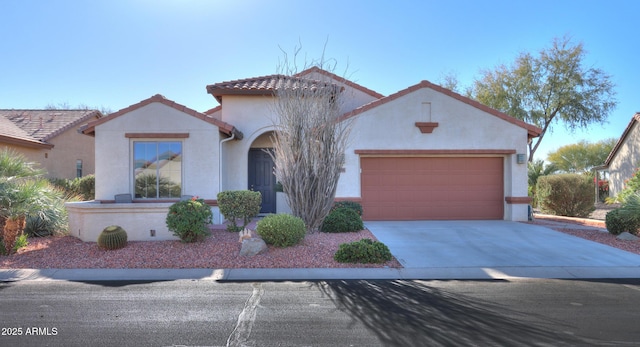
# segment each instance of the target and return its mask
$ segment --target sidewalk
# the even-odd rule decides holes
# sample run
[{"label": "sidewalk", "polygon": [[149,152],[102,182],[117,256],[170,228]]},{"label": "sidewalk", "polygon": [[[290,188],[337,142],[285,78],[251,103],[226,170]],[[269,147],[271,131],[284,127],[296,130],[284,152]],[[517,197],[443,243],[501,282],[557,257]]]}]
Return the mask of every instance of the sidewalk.
[{"label": "sidewalk", "polygon": [[619,278],[640,278],[640,268],[636,266],[627,267],[498,267],[486,268],[472,267],[381,269],[377,268],[347,269],[222,269],[62,269],[28,269],[0,270],[0,282],[57,280],[90,282],[99,281],[161,281],[184,280],[241,281],[304,281],[327,280],[486,280],[496,279],[505,280],[523,278],[588,279]]}]

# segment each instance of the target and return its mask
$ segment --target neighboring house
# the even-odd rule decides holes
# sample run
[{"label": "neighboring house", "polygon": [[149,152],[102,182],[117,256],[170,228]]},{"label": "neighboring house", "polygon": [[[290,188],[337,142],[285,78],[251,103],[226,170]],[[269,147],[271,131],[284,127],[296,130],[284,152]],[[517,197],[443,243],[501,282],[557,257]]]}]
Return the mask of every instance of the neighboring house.
[{"label": "neighboring house", "polygon": [[39,163],[41,168],[46,170],[49,177],[70,179],[94,173],[94,165],[95,151],[93,138],[84,135],[79,131],[80,127],[92,121],[100,119],[103,115],[97,110],[36,110],[2,109],[0,113],[0,148],[9,148],[23,155],[30,161]]},{"label": "neighboring house", "polygon": [[[345,163],[335,199],[358,201],[364,206],[364,220],[483,219],[523,221],[528,219],[527,175],[526,153],[528,140],[540,134],[540,129],[429,82],[424,81],[387,97],[316,67],[285,79],[329,79],[342,89],[342,117],[354,120],[350,144],[345,154]],[[208,85],[207,90],[221,105],[201,113],[157,95],[91,123],[84,132],[96,138],[96,200],[104,203],[70,205],[70,229],[72,234],[93,241],[101,229],[116,222],[115,212],[120,223],[130,220],[130,226],[122,226],[128,231],[136,229],[132,239],[162,239],[173,238],[163,224],[169,204],[184,195],[198,196],[208,201],[217,212],[216,197],[219,191],[250,189],[261,191],[263,196],[262,213],[279,212],[272,158],[264,152],[271,147],[271,138],[274,134],[274,91],[282,85],[283,76],[271,75]],[[108,204],[120,193],[131,194],[134,204]],[[221,222],[220,214],[215,213],[215,222]],[[131,214],[129,219],[121,217],[127,213]]]},{"label": "neighboring house", "polygon": [[625,187],[625,182],[633,176],[640,165],[640,113],[636,113],[632,118],[616,144],[605,161],[604,166],[597,168],[600,170],[606,169],[609,173],[609,196],[614,197],[620,193]]}]

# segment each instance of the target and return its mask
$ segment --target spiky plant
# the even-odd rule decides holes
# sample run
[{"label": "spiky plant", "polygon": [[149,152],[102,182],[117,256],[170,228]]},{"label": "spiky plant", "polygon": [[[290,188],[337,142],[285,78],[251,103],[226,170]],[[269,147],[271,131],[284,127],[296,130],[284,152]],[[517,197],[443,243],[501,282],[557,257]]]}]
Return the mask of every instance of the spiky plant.
[{"label": "spiky plant", "polygon": [[119,226],[115,225],[107,227],[102,231],[97,240],[98,246],[104,249],[111,250],[122,248],[126,246],[127,242],[127,234],[125,230]]}]

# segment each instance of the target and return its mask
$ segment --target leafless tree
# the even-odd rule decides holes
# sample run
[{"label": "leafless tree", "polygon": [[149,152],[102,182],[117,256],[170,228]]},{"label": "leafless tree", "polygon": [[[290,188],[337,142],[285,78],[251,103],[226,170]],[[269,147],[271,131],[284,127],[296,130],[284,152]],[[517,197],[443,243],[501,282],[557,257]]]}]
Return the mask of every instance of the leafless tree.
[{"label": "leafless tree", "polygon": [[[344,163],[344,155],[352,125],[351,119],[340,119],[343,88],[335,83],[330,77],[323,74],[317,74],[312,77],[306,76],[298,76],[295,61],[291,63],[286,59],[280,69],[281,74],[275,92],[275,111],[278,117],[274,119],[275,135],[272,139],[274,149],[271,155],[274,159],[276,179],[282,184],[283,190],[294,215],[300,217],[305,223],[309,232],[313,232],[317,230],[333,205],[338,182]],[[316,66],[326,71],[332,72],[336,64],[329,64],[323,58],[312,64],[306,64],[305,68]]]}]

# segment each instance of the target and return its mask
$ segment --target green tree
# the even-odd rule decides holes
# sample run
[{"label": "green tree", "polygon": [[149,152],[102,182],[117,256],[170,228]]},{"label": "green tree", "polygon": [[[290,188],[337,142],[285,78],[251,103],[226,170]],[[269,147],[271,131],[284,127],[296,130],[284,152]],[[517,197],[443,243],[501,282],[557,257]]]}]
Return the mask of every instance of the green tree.
[{"label": "green tree", "polygon": [[599,69],[584,66],[585,51],[582,43],[572,44],[570,38],[566,37],[554,39],[551,47],[543,50],[536,56],[526,52],[521,53],[511,66],[500,65],[493,70],[483,71],[481,77],[473,82],[470,92],[472,97],[486,105],[542,128],[540,136],[529,143],[529,162],[533,161],[534,155],[545,135],[556,121],[560,121],[569,129],[584,128],[593,123],[603,123],[616,105],[614,86],[610,76]]},{"label": "green tree", "polygon": [[587,174],[591,173],[592,168],[598,166],[603,165],[607,157],[616,143],[617,139],[611,138],[593,143],[583,140],[577,143],[563,146],[559,148],[555,151],[548,154],[547,161],[556,166],[561,171],[568,173],[583,173]]}]

